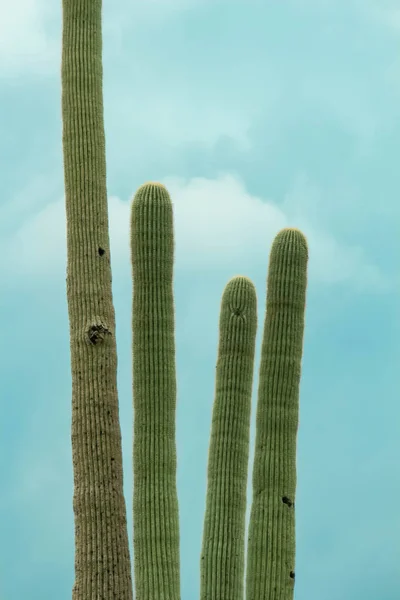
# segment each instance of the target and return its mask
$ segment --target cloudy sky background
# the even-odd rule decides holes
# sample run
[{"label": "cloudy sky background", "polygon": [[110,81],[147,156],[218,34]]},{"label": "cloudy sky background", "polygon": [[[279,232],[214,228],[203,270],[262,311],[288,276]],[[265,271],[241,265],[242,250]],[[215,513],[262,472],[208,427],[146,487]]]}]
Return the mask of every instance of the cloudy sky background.
[{"label": "cloudy sky background", "polygon": [[[268,256],[273,236],[284,226],[299,226],[309,238],[310,255],[298,449],[296,600],[399,600],[400,521],[399,498],[400,406],[398,401],[400,352],[400,202],[400,0],[366,0],[104,0],[104,87],[113,283],[118,335],[120,409],[130,538],[131,534],[132,434],[129,227],[129,202],[136,188],[147,179],[165,182],[174,201],[176,244],[175,292],[178,383],[177,443],[181,533],[182,600],[195,600],[199,591],[199,560],[205,501],[207,455],[213,398],[220,298],[227,280],[238,273],[251,277],[257,287],[259,320],[253,402],[253,440],[259,357],[264,313]],[[0,598],[6,600],[68,600],[73,582],[73,537],[69,346],[65,283],[65,226],[61,140],[60,73],[61,7],[46,0],[0,0],[0,151],[2,190],[0,201],[0,275],[2,416],[0,420]]]}]

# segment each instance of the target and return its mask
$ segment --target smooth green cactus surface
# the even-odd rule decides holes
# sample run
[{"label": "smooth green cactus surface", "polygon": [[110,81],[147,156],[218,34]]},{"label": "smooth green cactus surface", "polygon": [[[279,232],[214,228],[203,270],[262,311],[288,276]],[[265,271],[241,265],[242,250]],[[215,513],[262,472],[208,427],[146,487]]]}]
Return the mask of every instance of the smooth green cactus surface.
[{"label": "smooth green cactus surface", "polygon": [[102,85],[101,38],[101,0],[63,0],[62,92],[63,144],[67,227],[67,292],[70,328],[72,383],[72,447],[74,478],[75,566],[74,600],[132,600],[131,566],[129,553],[123,481],[121,438],[116,377],[117,363],[114,308],[112,299],[109,243]]}]

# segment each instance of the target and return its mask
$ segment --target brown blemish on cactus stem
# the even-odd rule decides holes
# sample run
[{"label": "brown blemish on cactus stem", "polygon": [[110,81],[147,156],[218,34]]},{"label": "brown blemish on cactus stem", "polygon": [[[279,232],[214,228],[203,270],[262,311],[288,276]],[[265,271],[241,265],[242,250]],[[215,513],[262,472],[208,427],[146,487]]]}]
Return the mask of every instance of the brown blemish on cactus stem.
[{"label": "brown blemish on cactus stem", "polygon": [[107,335],[111,335],[111,332],[107,326],[103,323],[96,323],[91,325],[87,330],[87,339],[88,343],[92,345],[96,345],[103,342],[106,336]]},{"label": "brown blemish on cactus stem", "polygon": [[289,508],[293,506],[294,506],[294,504],[288,497],[284,496],[283,498],[282,496],[282,502],[288,506]]},{"label": "brown blemish on cactus stem", "polygon": [[98,251],[99,256],[103,256],[105,254],[105,250],[101,247],[100,248],[99,246]]}]

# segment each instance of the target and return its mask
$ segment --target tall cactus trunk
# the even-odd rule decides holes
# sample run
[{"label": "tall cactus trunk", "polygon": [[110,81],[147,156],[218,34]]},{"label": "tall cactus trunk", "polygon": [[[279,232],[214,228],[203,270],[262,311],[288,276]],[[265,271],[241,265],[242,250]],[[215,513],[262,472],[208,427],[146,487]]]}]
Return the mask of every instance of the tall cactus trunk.
[{"label": "tall cactus trunk", "polygon": [[123,492],[122,454],[116,377],[117,367],[114,309],[112,299],[106,181],[105,143],[103,117],[102,70],[101,0],[63,0],[62,81],[63,144],[66,203],[68,264],[67,271],[67,292],[70,328],[72,384],[72,448],[74,479],[75,552],[75,581],[72,595],[74,600],[132,600],[131,568],[128,543],[125,502]]},{"label": "tall cactus trunk", "polygon": [[134,564],[136,596],[138,600],[180,600],[179,524],[176,473],[177,464],[175,432],[176,398],[175,346],[173,282],[174,241],[172,204],[167,191],[162,185],[149,183],[138,189],[132,204],[131,227],[131,249],[133,284],[133,308],[132,312],[133,346],[134,443],[133,448],[134,481],[133,504],[134,538]]},{"label": "tall cactus trunk", "polygon": [[263,337],[256,421],[256,436],[253,475],[253,497],[249,529],[246,590],[246,600],[293,600],[295,568],[295,518],[294,514],[296,483],[296,453],[299,401],[299,389],[303,341],[308,255],[307,243],[302,233],[294,229],[284,229],[276,236],[271,251],[268,278],[267,303]]},{"label": "tall cactus trunk", "polygon": [[207,495],[203,537],[203,544],[200,567],[201,571],[200,600],[244,600],[245,515],[249,449],[251,402],[257,320],[256,291],[251,281],[244,277],[238,276],[229,281],[222,296],[220,319],[218,356],[216,374],[216,383],[209,453]]}]

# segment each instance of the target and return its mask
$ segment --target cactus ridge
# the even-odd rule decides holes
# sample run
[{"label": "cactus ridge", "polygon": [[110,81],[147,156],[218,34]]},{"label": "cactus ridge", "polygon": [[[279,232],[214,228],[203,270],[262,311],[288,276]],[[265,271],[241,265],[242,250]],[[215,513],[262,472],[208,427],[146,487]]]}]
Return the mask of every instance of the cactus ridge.
[{"label": "cactus ridge", "polygon": [[103,110],[101,49],[101,0],[63,0],[62,87],[63,150],[67,227],[67,293],[69,318],[72,385],[72,429],[71,433],[74,486],[73,504],[75,527],[75,578],[72,595],[74,600],[105,599],[132,600],[132,584],[123,481],[121,435],[119,418],[117,384],[117,355],[115,335],[115,319],[111,285],[106,178],[105,144]]},{"label": "cactus ridge", "polygon": [[176,470],[177,466],[175,432],[176,392],[173,278],[174,242],[172,204],[165,187],[152,183],[140,187],[133,200],[131,214],[131,252],[133,283],[132,327],[133,339],[133,379],[134,425],[133,461],[134,469],[133,507],[134,529],[134,565],[136,596],[142,600],[178,600],[180,596],[178,502],[176,484]]},{"label": "cactus ridge", "polygon": [[[207,474],[208,482],[200,566],[201,576],[200,600],[243,600],[246,583],[246,600],[293,600],[295,573],[295,523],[296,451],[307,276],[308,250],[306,237],[297,228],[285,228],[277,234],[271,248],[257,400],[255,454],[252,475],[253,494],[248,535],[247,561],[245,577],[245,522],[251,404],[257,322],[257,299],[254,284],[244,276],[233,277],[226,285],[221,300],[215,391]],[[75,565],[74,600],[132,600],[133,595],[123,483],[121,438],[117,388],[117,358],[109,244],[102,81],[101,0],[63,0],[62,81],[63,150],[67,224],[67,292],[70,329],[72,386],[72,454],[74,474]],[[180,600],[179,511],[177,492],[175,322],[173,283],[174,253],[173,206],[166,186],[150,181],[138,188],[131,206],[132,314],[132,349],[134,429],[133,448],[133,530],[136,600]]]},{"label": "cactus ridge", "polygon": [[253,497],[249,527],[246,584],[247,600],[273,600],[277,598],[292,600],[295,580],[295,523],[296,449],[298,422],[300,373],[301,369],[307,277],[308,248],[304,235],[296,229],[284,229],[278,233],[272,245],[268,273],[266,310],[261,355],[256,422],[255,453],[253,471]]},{"label": "cactus ridge", "polygon": [[257,318],[256,292],[253,283],[245,277],[239,276],[229,281],[223,292],[220,315],[218,356],[216,374],[216,383],[209,453],[207,495],[201,559],[201,600],[242,600],[244,589],[244,550],[246,501],[250,424],[250,413]]}]

